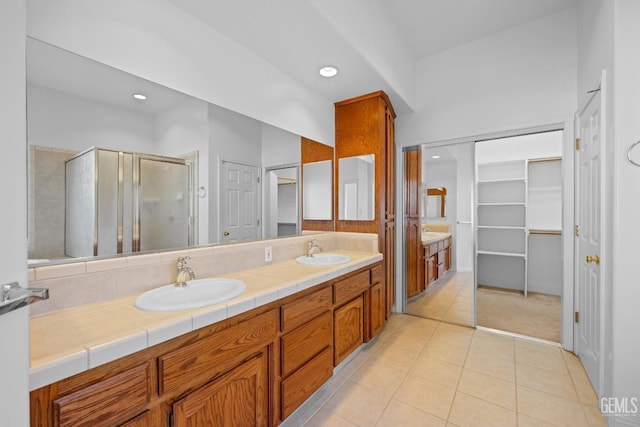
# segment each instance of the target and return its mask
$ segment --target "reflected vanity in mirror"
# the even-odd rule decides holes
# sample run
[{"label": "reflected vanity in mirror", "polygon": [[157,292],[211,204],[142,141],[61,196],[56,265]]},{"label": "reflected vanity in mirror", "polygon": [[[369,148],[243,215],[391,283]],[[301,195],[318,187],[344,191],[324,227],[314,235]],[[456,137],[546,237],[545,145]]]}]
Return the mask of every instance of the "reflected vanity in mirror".
[{"label": "reflected vanity in mirror", "polygon": [[426,216],[428,219],[437,218],[446,218],[446,199],[447,189],[444,187],[439,187],[437,188],[427,188],[426,193]]},{"label": "reflected vanity in mirror", "polygon": [[368,154],[358,156],[339,158],[339,170],[338,211],[340,220],[375,220],[375,154]]},{"label": "reflected vanity in mirror", "polygon": [[[265,212],[271,209],[264,198],[267,170],[286,165],[298,170],[305,148],[300,136],[34,39],[27,38],[28,230],[28,256],[30,266],[96,256],[113,256],[148,251],[173,250],[191,246],[260,239],[269,236]],[[109,155],[81,167],[86,175],[65,174],[65,162],[92,150]],[[301,198],[296,189],[288,200],[287,212],[291,211],[295,222],[301,207]],[[82,251],[66,249],[69,233],[84,236]],[[73,214],[69,205],[75,197],[85,204]],[[101,201],[109,213],[108,218],[96,213]],[[330,150],[332,160],[334,148],[315,143]],[[287,234],[301,230],[299,224]],[[334,230],[332,223],[324,230]],[[272,153],[287,153],[275,157]]]}]

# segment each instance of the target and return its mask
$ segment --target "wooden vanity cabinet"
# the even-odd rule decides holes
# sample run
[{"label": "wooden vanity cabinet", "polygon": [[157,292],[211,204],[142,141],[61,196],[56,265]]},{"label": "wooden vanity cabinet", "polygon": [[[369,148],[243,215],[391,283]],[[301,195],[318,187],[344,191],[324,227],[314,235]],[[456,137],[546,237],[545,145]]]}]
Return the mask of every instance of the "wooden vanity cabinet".
[{"label": "wooden vanity cabinet", "polygon": [[247,312],[186,334],[33,391],[30,395],[32,427],[89,426],[156,427],[172,425],[176,427],[208,425],[257,426],[277,425],[285,419],[333,375],[333,368],[354,350],[381,330],[385,312],[383,292],[384,270],[380,262]]},{"label": "wooden vanity cabinet", "polygon": [[333,375],[333,320],[332,311],[333,301],[332,288],[328,286],[309,295],[297,299],[282,306],[282,335],[280,340],[281,376],[281,409],[282,419],[286,418]]}]

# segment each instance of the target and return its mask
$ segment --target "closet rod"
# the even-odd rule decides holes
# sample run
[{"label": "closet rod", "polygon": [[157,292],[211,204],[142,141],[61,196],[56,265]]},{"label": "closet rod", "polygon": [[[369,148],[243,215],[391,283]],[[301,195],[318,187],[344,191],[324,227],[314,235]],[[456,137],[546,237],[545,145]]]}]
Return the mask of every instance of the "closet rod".
[{"label": "closet rod", "polygon": [[529,160],[530,163],[537,162],[541,162],[558,161],[562,160],[562,157],[550,157],[546,158],[542,158],[530,159]]},{"label": "closet rod", "polygon": [[529,230],[530,235],[531,234],[542,235],[561,235],[562,233],[561,231],[549,230]]}]

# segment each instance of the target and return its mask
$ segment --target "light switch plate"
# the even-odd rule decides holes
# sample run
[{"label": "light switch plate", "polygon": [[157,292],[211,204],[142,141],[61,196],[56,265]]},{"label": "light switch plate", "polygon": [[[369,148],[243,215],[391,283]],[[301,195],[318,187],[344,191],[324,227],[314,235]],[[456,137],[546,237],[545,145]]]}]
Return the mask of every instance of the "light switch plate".
[{"label": "light switch plate", "polygon": [[270,246],[265,246],[265,262],[271,262],[272,260],[272,247]]}]

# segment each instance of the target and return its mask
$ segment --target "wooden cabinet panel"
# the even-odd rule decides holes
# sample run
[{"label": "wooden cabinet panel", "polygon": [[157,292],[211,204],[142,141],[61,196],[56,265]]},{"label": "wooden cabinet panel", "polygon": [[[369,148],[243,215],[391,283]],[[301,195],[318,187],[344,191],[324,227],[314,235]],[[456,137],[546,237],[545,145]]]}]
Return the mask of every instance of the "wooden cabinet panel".
[{"label": "wooden cabinet panel", "polygon": [[386,319],[390,316],[395,300],[395,224],[392,220],[385,224],[385,246],[386,248],[384,252],[385,280],[385,291]]},{"label": "wooden cabinet panel", "polygon": [[357,274],[340,281],[334,284],[334,300],[336,304],[340,304],[358,294],[365,292],[368,288],[370,284],[370,271],[363,271]]},{"label": "wooden cabinet panel", "polygon": [[423,257],[423,251],[421,241],[420,219],[407,218],[405,221],[406,235],[406,288],[407,298],[410,298],[420,293],[424,285],[423,272],[424,272]]},{"label": "wooden cabinet panel", "polygon": [[384,274],[383,267],[382,265],[378,265],[370,269],[371,274],[371,278],[370,283],[373,284],[379,283],[383,281],[384,279]]},{"label": "wooden cabinet panel", "polygon": [[437,269],[436,254],[426,258],[425,266],[426,270],[426,281],[427,285],[431,283],[437,279],[437,275],[438,273]]},{"label": "wooden cabinet panel", "polygon": [[330,347],[332,343],[333,333],[333,329],[332,316],[330,311],[326,311],[325,313],[310,321],[306,324],[291,332],[285,335],[281,338],[282,352],[282,376],[287,376],[308,361],[326,347]]},{"label": "wooden cabinet panel", "polygon": [[334,365],[338,365],[343,360],[364,341],[364,330],[363,326],[364,312],[364,308],[363,297],[361,296],[334,311]]},{"label": "wooden cabinet panel", "polygon": [[248,427],[268,425],[268,368],[266,350],[225,374],[173,404],[174,427],[195,427],[208,425],[215,426],[244,426]]},{"label": "wooden cabinet panel", "polygon": [[325,350],[288,378],[282,381],[282,413],[283,419],[287,417],[333,375],[333,360],[331,348],[326,348]]},{"label": "wooden cabinet panel", "polygon": [[77,426],[116,425],[123,423],[142,411],[151,399],[150,364],[147,363],[121,373],[113,377],[90,386],[68,395],[53,400],[54,418],[54,427]]},{"label": "wooden cabinet panel", "polygon": [[179,389],[187,385],[196,379],[205,380],[219,374],[220,364],[227,361],[231,357],[236,357],[244,352],[267,345],[275,340],[277,333],[278,318],[276,310],[271,310],[239,324],[219,332],[180,349],[159,357],[159,384],[161,393]]},{"label": "wooden cabinet panel", "polygon": [[157,419],[156,414],[151,411],[146,411],[125,423],[118,426],[119,427],[153,427],[161,425],[167,421],[162,421]]},{"label": "wooden cabinet panel", "polygon": [[281,310],[282,322],[282,328],[283,332],[289,331],[310,320],[327,310],[331,309],[333,302],[333,295],[332,288],[328,286],[327,287],[292,302],[283,305]]},{"label": "wooden cabinet panel", "polygon": [[371,285],[369,299],[369,335],[367,338],[368,341],[379,333],[384,324],[386,311],[385,309],[384,294],[385,290],[382,283],[377,283],[372,286]]}]

